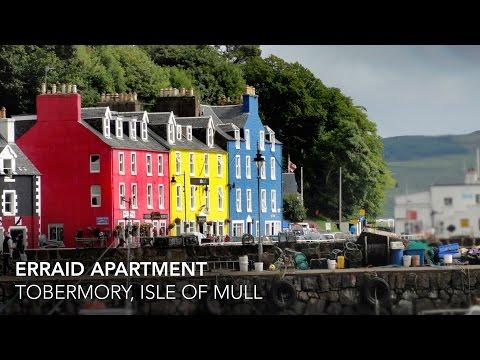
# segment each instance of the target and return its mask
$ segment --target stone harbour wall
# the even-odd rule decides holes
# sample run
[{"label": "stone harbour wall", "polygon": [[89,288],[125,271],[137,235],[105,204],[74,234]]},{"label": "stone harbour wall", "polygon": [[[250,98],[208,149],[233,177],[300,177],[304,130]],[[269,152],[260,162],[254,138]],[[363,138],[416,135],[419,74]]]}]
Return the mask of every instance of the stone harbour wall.
[{"label": "stone harbour wall", "polygon": [[[200,278],[143,278],[131,280],[137,292],[141,286],[158,285],[161,294],[167,284],[175,284],[178,290],[189,284],[194,285],[207,284],[209,289],[209,294],[201,299],[186,300],[179,296],[174,300],[139,300],[132,302],[134,314],[147,315],[196,315],[200,314],[223,315],[372,315],[376,314],[393,315],[413,315],[425,310],[460,308],[465,308],[477,303],[480,298],[480,266],[469,266],[459,267],[454,266],[442,268],[376,268],[358,269],[290,271],[283,275],[278,272],[248,273],[233,272],[227,273],[210,273]],[[13,285],[20,280],[0,277],[0,314],[48,314],[56,302],[51,300],[16,300]],[[240,289],[246,290],[246,297],[253,297],[254,291],[264,299],[245,299],[245,292],[240,300],[221,300],[213,298],[213,289],[216,284],[221,290],[226,286],[232,286],[234,293],[239,294]],[[62,302],[55,314],[78,314],[85,305],[84,301],[69,301]],[[114,278],[88,279],[80,279],[81,284],[126,284],[126,278]],[[369,295],[374,294],[374,287],[367,291],[372,278],[384,279],[384,285],[377,287],[379,301],[376,307]],[[63,280],[34,279],[33,283],[48,284],[67,283]],[[105,301],[106,307],[117,308],[124,306],[124,300]],[[382,292],[386,283],[388,287],[388,293]],[[73,278],[70,283],[79,281]]]}]

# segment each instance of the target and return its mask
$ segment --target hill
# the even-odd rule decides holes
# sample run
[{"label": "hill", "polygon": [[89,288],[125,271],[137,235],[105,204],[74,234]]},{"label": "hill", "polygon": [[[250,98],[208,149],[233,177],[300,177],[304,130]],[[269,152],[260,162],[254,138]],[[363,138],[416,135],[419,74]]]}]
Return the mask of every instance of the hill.
[{"label": "hill", "polygon": [[480,130],[469,134],[459,135],[429,136],[402,136],[383,139],[384,145],[384,156],[397,182],[397,187],[387,191],[387,197],[384,212],[384,217],[393,217],[394,203],[394,196],[402,194],[426,190],[431,184],[463,181],[465,167],[475,167],[475,149],[480,146]]}]

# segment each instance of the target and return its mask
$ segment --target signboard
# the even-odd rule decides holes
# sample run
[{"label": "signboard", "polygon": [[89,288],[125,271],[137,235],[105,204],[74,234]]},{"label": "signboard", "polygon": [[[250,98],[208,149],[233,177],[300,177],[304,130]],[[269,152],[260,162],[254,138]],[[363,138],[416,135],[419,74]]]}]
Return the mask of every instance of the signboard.
[{"label": "signboard", "polygon": [[152,218],[151,214],[143,214],[143,218],[144,220],[148,220]]},{"label": "signboard", "polygon": [[360,209],[359,212],[360,217],[361,216],[365,216],[366,212],[365,213],[365,209]]},{"label": "signboard", "polygon": [[151,219],[153,220],[166,219],[168,218],[168,215],[166,214],[162,214],[158,212],[153,212],[149,215],[151,215]]},{"label": "signboard", "polygon": [[193,176],[190,180],[190,184],[193,185],[209,185],[209,178],[193,178]]},{"label": "signboard", "polygon": [[326,222],[325,225],[325,230],[327,231],[331,231],[331,224],[330,222]]},{"label": "signboard", "polygon": [[96,225],[109,225],[109,218],[107,217],[96,217]]},{"label": "signboard", "polygon": [[467,218],[462,218],[464,219],[460,219],[460,224],[462,228],[468,228],[469,226],[469,219]]},{"label": "signboard", "polygon": [[135,217],[135,211],[123,211],[123,216],[124,220],[126,218],[134,219]]},{"label": "signboard", "polygon": [[415,210],[407,210],[406,215],[407,220],[417,220],[417,211]]}]

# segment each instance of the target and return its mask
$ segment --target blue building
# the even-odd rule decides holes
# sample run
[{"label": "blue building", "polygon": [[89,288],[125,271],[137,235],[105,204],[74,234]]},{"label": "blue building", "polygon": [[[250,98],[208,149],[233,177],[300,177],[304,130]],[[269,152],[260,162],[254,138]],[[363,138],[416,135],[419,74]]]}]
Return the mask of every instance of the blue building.
[{"label": "blue building", "polygon": [[[269,126],[264,126],[258,112],[258,98],[254,88],[247,86],[246,92],[243,96],[243,104],[218,106],[201,105],[201,111],[203,116],[211,116],[216,126],[219,145],[223,143],[228,152],[229,194],[229,204],[230,232],[232,237],[240,237],[246,233],[259,236],[259,217],[260,219],[260,236],[267,236],[276,235],[282,230],[283,210],[282,179],[282,144],[276,139],[274,131]],[[258,149],[264,159],[260,168],[260,195],[258,191],[256,154]]]}]

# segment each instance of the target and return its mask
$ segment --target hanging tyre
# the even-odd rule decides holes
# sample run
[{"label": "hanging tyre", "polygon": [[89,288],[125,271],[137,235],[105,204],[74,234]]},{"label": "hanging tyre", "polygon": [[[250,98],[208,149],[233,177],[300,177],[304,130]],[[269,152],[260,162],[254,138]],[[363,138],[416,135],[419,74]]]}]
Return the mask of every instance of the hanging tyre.
[{"label": "hanging tyre", "polygon": [[374,277],[374,278],[367,280],[364,289],[364,295],[367,302],[372,305],[376,305],[377,301],[381,304],[388,303],[390,296],[390,287],[388,283],[383,279],[379,277]]},{"label": "hanging tyre", "polygon": [[296,303],[297,294],[295,289],[293,285],[286,281],[282,280],[281,281],[277,281],[272,284],[271,291],[271,299],[275,306],[281,309],[284,309],[291,306]]}]

